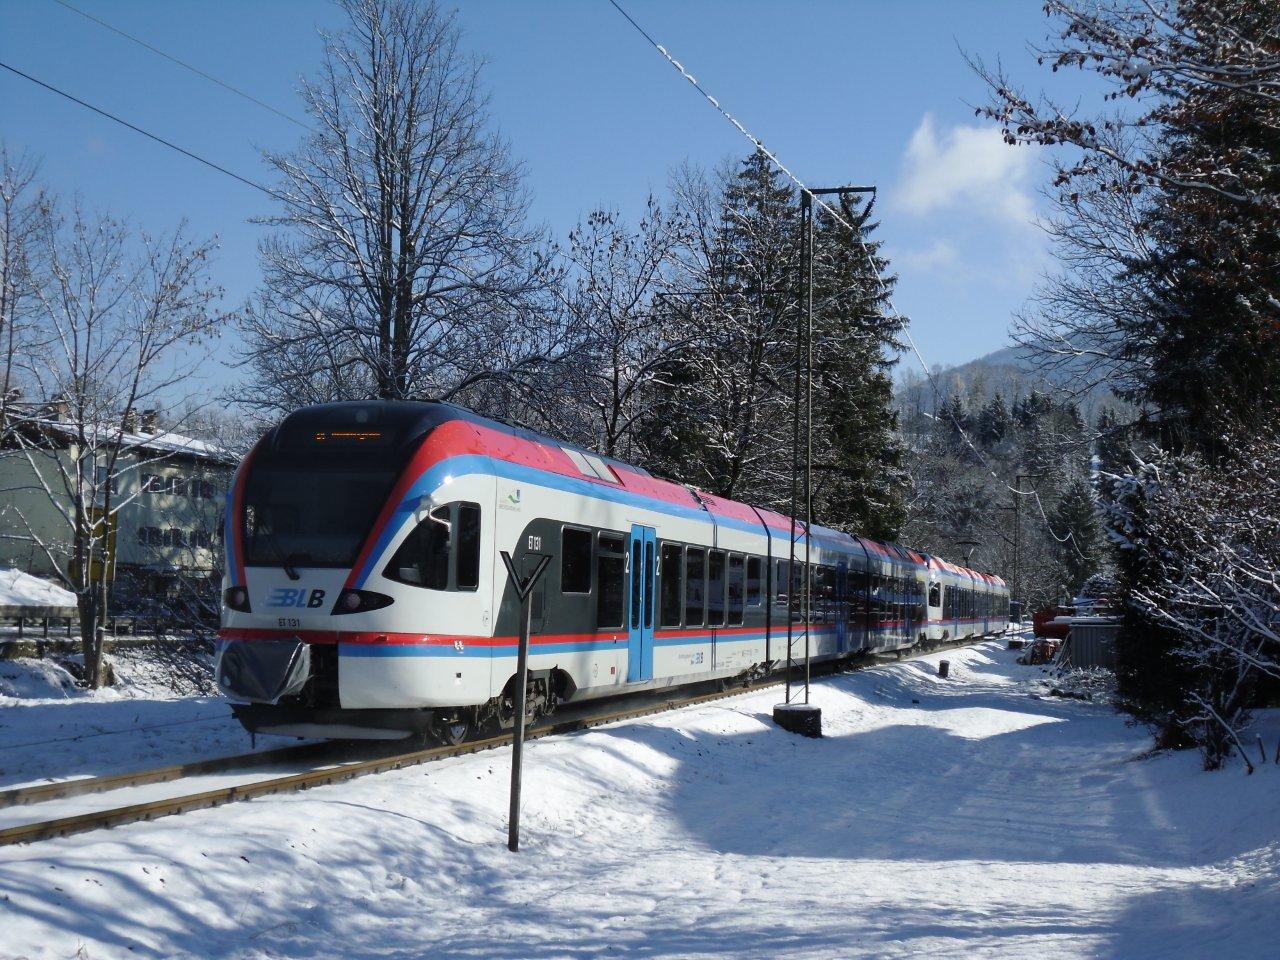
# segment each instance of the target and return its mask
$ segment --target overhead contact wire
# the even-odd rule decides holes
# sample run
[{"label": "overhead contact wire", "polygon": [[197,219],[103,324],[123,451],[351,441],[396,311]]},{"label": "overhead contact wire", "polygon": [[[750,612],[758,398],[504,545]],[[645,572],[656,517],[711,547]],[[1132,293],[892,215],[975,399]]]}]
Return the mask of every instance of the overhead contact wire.
[{"label": "overhead contact wire", "polygon": [[245,185],[255,189],[278,201],[288,203],[287,198],[264,186],[178,145],[131,123],[118,116],[98,107],[16,68],[0,60],[0,67],[22,78],[139,134],[204,165]]},{"label": "overhead contact wire", "polygon": [[[726,120],[798,188],[811,196],[812,201],[852,234],[871,267],[871,272],[879,289],[880,300],[887,306],[889,315],[902,322],[902,333],[930,383],[936,407],[943,408],[936,378],[910,332],[909,324],[893,303],[891,293],[861,232],[833,207],[817,195],[756,136],[725,108],[680,62],[623,8],[617,0],[608,0],[618,13]],[[1079,548],[1071,531],[1065,538],[1059,538],[1050,525],[1037,492],[1015,489],[998,475],[954,416],[948,410],[948,415],[962,439],[991,478],[1017,495],[1034,495],[1049,532],[1060,544],[1070,540],[1079,554]]]},{"label": "overhead contact wire", "polygon": [[52,0],[62,7],[175,64],[278,116],[287,121],[312,132],[317,132],[310,125],[286,113],[254,96],[135,36],[63,0]]}]

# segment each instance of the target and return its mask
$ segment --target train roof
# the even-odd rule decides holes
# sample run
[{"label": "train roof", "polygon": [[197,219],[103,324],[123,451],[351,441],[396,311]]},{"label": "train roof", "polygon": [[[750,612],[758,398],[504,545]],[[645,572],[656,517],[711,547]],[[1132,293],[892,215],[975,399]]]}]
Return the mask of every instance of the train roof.
[{"label": "train roof", "polygon": [[[412,446],[438,427],[451,422],[463,422],[475,428],[486,455],[589,482],[622,489],[639,496],[706,513],[726,525],[755,528],[763,525],[785,537],[791,530],[791,518],[776,511],[721,497],[694,487],[654,476],[646,469],[537,432],[482,416],[467,408],[444,401],[346,401],[305,407],[291,413],[262,439],[269,448],[288,442],[289,436],[306,436],[337,427],[386,431],[387,442],[402,448]],[[982,577],[944,560],[893,543],[879,542],[815,524],[808,532],[815,545],[841,551],[864,554],[868,558],[907,564],[923,568],[945,569],[968,576]],[[797,531],[804,535],[805,523],[798,520]]]}]

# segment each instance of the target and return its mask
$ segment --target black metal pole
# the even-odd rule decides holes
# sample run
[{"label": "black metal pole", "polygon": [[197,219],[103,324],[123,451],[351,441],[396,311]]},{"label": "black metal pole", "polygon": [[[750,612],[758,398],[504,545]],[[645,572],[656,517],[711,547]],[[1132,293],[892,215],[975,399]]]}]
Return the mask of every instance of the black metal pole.
[{"label": "black metal pole", "polygon": [[805,237],[803,265],[805,293],[806,349],[806,404],[805,525],[806,537],[805,560],[805,596],[803,610],[805,621],[805,646],[804,703],[810,703],[810,668],[812,623],[813,619],[811,555],[813,512],[812,472],[813,450],[812,436],[813,416],[813,216],[811,195],[806,192],[804,205]]},{"label": "black metal pole", "polygon": [[515,698],[515,726],[513,744],[509,811],[508,849],[517,853],[519,845],[519,817],[522,780],[522,760],[525,726],[528,649],[531,620],[531,593],[523,595],[519,635]]},{"label": "black metal pole", "polygon": [[[792,695],[792,690],[795,596],[797,582],[796,569],[796,541],[798,521],[798,502],[799,444],[801,367],[801,333],[804,310],[797,310],[795,346],[795,361],[793,398],[789,556],[787,574],[787,648],[784,702],[790,704]],[[811,210],[811,195],[806,191],[801,192],[800,255],[800,283],[802,288],[805,282],[804,258],[807,240],[806,223]]]},{"label": "black metal pole", "polygon": [[522,780],[522,760],[525,729],[526,693],[528,673],[528,649],[531,626],[531,596],[533,588],[551,560],[550,555],[541,555],[538,564],[527,578],[520,577],[508,552],[504,550],[500,554],[521,604],[517,668],[515,680],[514,707],[515,712],[508,828],[508,849],[517,853],[519,845],[519,816]]}]

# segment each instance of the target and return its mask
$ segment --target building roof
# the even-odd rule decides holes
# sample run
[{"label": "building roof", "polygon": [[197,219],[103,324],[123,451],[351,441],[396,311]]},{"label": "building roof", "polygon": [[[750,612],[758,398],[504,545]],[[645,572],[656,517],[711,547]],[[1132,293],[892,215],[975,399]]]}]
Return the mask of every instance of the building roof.
[{"label": "building roof", "polygon": [[[100,442],[120,444],[121,453],[135,451],[181,456],[226,466],[234,466],[241,459],[235,452],[182,434],[163,429],[149,432],[123,430],[113,424],[101,424],[96,427],[88,426],[86,432],[97,430],[101,432]],[[80,434],[79,425],[45,415],[16,418],[13,427],[26,427],[40,432],[47,436],[61,436],[66,443],[75,440]]]}]

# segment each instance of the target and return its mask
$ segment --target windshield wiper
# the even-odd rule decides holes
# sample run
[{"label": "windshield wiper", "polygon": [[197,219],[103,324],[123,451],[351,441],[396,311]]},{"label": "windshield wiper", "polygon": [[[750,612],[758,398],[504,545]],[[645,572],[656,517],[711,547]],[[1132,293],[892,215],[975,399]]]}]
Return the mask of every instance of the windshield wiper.
[{"label": "windshield wiper", "polygon": [[292,565],[290,561],[291,557],[286,557],[280,549],[271,531],[264,529],[254,533],[263,537],[279,561],[284,571],[291,581],[296,581],[300,579],[300,575]]}]

